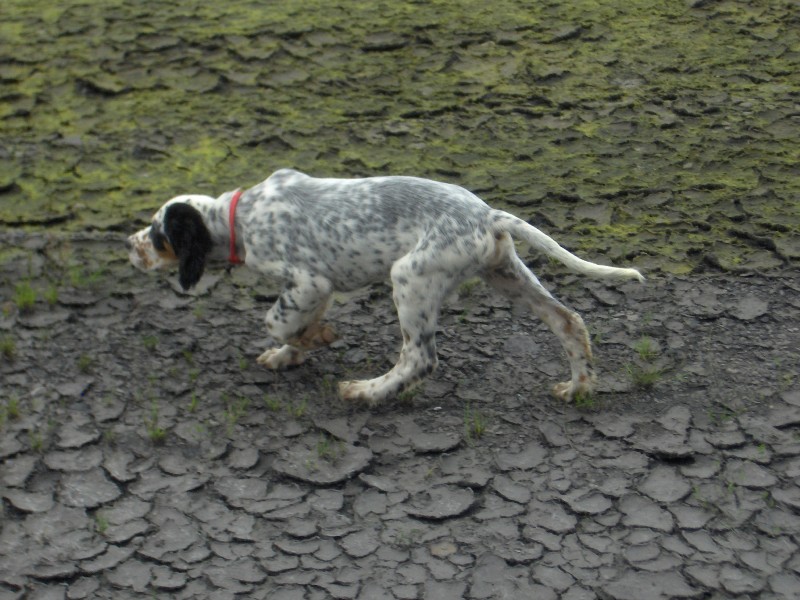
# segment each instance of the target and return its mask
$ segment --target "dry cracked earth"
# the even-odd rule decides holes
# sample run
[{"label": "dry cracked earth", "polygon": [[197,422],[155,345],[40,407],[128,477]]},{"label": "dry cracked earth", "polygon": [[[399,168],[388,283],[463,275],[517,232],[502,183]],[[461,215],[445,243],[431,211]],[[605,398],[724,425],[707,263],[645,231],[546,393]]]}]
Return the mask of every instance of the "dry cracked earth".
[{"label": "dry cracked earth", "polygon": [[[443,313],[438,333],[441,368],[416,394],[372,411],[342,403],[334,394],[337,379],[382,373],[392,363],[399,341],[389,290],[381,285],[336,301],[330,314],[342,338],[296,369],[275,374],[256,365],[255,358],[269,343],[261,322],[275,291],[245,268],[208,273],[195,296],[180,294],[174,277],[141,274],[127,265],[116,234],[76,235],[69,243],[35,235],[8,234],[2,242],[28,251],[28,264],[4,263],[2,297],[21,299],[20,268],[39,295],[31,306],[5,305],[0,330],[16,332],[0,363],[6,402],[0,446],[2,507],[0,599],[169,598],[370,599],[607,598],[641,600],[664,598],[797,598],[800,587],[800,396],[793,373],[797,354],[800,278],[791,270],[768,277],[654,277],[644,285],[606,286],[536,265],[548,286],[584,315],[593,335],[601,381],[601,393],[575,407],[553,400],[547,390],[568,371],[554,337],[538,322],[515,312],[481,285],[463,285]],[[58,294],[47,294],[46,281],[62,270]]]}]

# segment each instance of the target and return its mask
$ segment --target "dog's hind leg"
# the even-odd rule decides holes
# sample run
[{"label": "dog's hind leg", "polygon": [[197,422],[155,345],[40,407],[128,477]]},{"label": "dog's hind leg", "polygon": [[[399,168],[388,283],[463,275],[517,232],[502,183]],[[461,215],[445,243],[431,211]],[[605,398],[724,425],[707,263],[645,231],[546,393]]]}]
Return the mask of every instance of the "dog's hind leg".
[{"label": "dog's hind leg", "polygon": [[571,381],[556,384],[553,389],[553,394],[562,400],[569,401],[578,396],[591,394],[596,378],[594,373],[591,347],[589,337],[581,317],[561,304],[542,286],[536,277],[519,258],[513,250],[513,246],[509,246],[505,260],[483,273],[484,279],[496,289],[502,292],[517,305],[528,308],[546,323],[560,341],[562,346],[568,357],[571,371]]},{"label": "dog's hind leg", "polygon": [[398,360],[390,372],[370,380],[340,382],[339,388],[340,394],[344,400],[364,401],[373,406],[388,398],[408,390],[434,371],[438,364],[435,337],[438,315],[442,302],[459,279],[453,274],[439,270],[433,273],[425,272],[426,256],[420,252],[413,252],[398,260],[392,267],[393,298],[396,306],[403,339],[403,343]]},{"label": "dog's hind leg", "polygon": [[337,339],[333,329],[321,320],[327,308],[332,289],[330,282],[322,277],[300,276],[294,279],[294,284],[285,289],[266,315],[266,325],[268,333],[277,341],[283,343],[281,347],[268,349],[258,357],[257,362],[269,368],[277,369],[300,364],[305,360],[305,352],[331,343]]}]

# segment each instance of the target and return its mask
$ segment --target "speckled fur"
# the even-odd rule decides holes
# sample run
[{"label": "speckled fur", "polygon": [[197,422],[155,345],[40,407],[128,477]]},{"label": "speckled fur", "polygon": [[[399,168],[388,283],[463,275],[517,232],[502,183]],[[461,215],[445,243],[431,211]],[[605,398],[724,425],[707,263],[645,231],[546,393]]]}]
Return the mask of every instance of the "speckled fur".
[{"label": "speckled fur", "polygon": [[[344,398],[375,404],[413,387],[437,367],[435,332],[441,302],[463,280],[479,275],[518,304],[528,308],[545,321],[560,340],[570,362],[572,380],[556,385],[553,392],[565,401],[591,392],[595,381],[589,340],[581,317],[556,301],[515,253],[512,236],[565,263],[573,271],[610,280],[643,279],[636,270],[602,266],[578,259],[536,228],[506,212],[494,210],[469,191],[453,185],[411,177],[380,177],[361,179],[319,179],[285,168],[243,194],[235,214],[237,253],[247,266],[283,281],[286,287],[266,316],[266,329],[282,346],[265,351],[257,361],[273,370],[302,363],[307,351],[333,342],[335,333],[322,319],[333,291],[349,291],[390,276],[403,339],[399,360],[389,372],[372,380],[341,382],[339,391]],[[190,288],[201,277],[206,261],[225,261],[228,255],[229,234],[228,209],[233,193],[229,192],[216,199],[197,195],[180,196],[169,201],[155,214],[151,225],[128,238],[131,263],[144,270],[178,265],[181,284]]]}]

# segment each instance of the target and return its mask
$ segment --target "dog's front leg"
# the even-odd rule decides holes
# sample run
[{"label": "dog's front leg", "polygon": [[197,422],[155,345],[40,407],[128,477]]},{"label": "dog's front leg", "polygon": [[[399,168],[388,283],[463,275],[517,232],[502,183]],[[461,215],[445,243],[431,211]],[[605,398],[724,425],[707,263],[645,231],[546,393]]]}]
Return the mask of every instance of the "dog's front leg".
[{"label": "dog's front leg", "polygon": [[295,278],[301,283],[287,287],[276,302],[267,313],[265,321],[267,330],[272,337],[283,345],[277,348],[268,349],[258,357],[257,362],[271,369],[278,369],[301,364],[305,359],[305,352],[331,343],[337,339],[331,326],[320,322],[327,308],[332,286],[325,278],[308,276]]}]

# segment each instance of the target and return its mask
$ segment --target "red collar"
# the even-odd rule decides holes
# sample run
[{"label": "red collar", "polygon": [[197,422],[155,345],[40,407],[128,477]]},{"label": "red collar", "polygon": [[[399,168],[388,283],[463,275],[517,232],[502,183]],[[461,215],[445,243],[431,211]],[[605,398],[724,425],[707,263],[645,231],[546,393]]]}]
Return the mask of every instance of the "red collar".
[{"label": "red collar", "polygon": [[229,262],[235,264],[240,264],[243,262],[236,253],[236,238],[234,222],[236,208],[240,198],[243,193],[241,189],[237,189],[234,193],[230,203],[229,213],[230,241],[230,249]]}]

